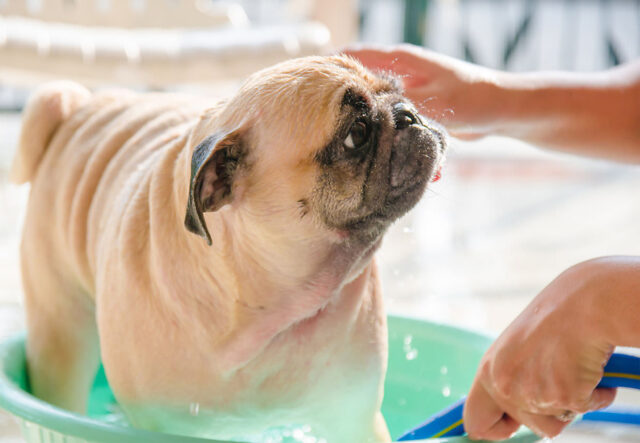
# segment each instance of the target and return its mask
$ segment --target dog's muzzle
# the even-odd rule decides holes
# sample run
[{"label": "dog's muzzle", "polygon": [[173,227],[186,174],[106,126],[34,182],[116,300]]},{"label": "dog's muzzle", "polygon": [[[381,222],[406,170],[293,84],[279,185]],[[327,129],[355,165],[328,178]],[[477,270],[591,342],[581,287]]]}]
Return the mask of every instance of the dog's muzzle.
[{"label": "dog's muzzle", "polygon": [[426,123],[415,111],[405,103],[398,103],[394,108],[394,114],[396,133],[390,159],[390,173],[389,177],[390,193],[392,197],[398,196],[402,193],[427,183],[435,174],[446,147],[446,138],[443,132],[431,124]]}]

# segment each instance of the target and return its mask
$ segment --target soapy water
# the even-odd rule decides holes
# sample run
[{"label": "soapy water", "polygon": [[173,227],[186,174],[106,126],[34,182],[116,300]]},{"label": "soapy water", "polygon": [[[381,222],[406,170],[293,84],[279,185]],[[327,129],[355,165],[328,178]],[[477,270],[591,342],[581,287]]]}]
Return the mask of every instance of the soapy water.
[{"label": "soapy water", "polygon": [[[307,425],[288,425],[269,428],[260,435],[255,436],[239,436],[228,441],[247,443],[328,443],[325,439],[314,436],[311,426]],[[107,415],[100,416],[101,421],[114,425],[127,427],[131,426],[121,408],[116,404],[111,404]],[[200,405],[197,403],[192,403],[189,408],[190,415],[195,416],[199,416]]]},{"label": "soapy water", "polygon": [[236,441],[250,443],[328,443],[325,439],[315,437],[312,433],[311,427],[307,425],[300,426],[291,426],[275,427],[266,431],[261,435],[252,439],[253,438],[246,438]]},{"label": "soapy water", "polygon": [[[640,443],[640,437],[635,426],[610,425],[588,422],[579,422],[573,424],[558,437],[552,440],[547,439],[538,441],[561,443],[600,443],[604,441],[614,441],[624,443]],[[241,435],[228,440],[233,442],[254,443],[328,443],[325,439],[315,436],[311,425],[292,425],[269,428],[260,435],[246,436]],[[110,403],[108,407],[108,414],[97,417],[102,421],[113,425],[127,427],[131,426],[128,422],[121,408],[115,403]],[[449,381],[450,367],[443,365],[438,369],[441,386],[439,394],[443,397],[448,399],[455,396],[454,388]],[[409,361],[414,357],[414,350],[417,357],[416,341],[410,333],[402,337],[402,345],[405,356]],[[200,404],[193,402],[188,407],[188,411],[191,416],[203,418]],[[399,406],[403,407],[408,403],[404,397],[397,400]]]}]

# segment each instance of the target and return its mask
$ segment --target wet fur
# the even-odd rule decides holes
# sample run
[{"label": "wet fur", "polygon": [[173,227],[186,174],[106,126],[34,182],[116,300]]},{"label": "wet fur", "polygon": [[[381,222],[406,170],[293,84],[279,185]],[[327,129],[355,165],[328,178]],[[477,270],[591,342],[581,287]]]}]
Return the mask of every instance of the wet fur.
[{"label": "wet fur", "polygon": [[[307,423],[330,442],[388,442],[390,438],[380,411],[387,353],[385,313],[373,254],[384,230],[364,239],[326,222],[345,208],[332,207],[318,189],[340,185],[322,180],[328,173],[317,160],[318,153],[335,138],[345,91],[350,90],[372,102],[384,94],[399,94],[394,81],[371,74],[354,61],[343,57],[313,58],[290,61],[252,76],[232,99],[211,106],[192,97],[114,91],[92,94],[75,84],[51,85],[36,94],[27,108],[13,177],[32,183],[21,248],[28,329],[27,355],[32,388],[37,396],[67,409],[84,412],[88,391],[101,358],[114,393],[134,425],[156,430],[228,438],[278,424]],[[202,215],[211,237],[211,245],[183,227],[190,196],[191,163],[194,149],[215,133],[238,133],[247,149],[233,175],[225,204]],[[198,404],[199,417],[193,417],[190,404]]]}]

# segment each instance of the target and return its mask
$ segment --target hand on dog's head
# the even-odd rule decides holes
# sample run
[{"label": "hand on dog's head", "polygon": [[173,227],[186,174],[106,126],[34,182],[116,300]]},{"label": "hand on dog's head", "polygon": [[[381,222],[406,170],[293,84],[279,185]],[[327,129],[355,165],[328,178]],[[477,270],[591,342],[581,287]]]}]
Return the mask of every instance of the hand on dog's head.
[{"label": "hand on dog's head", "polygon": [[302,222],[312,229],[337,233],[337,238],[369,243],[378,239],[389,225],[417,203],[441,161],[446,145],[444,132],[420,115],[404,96],[396,79],[387,75],[377,75],[365,69],[355,60],[343,56],[297,58],[259,72],[250,77],[232,99],[202,118],[192,137],[192,156],[188,203],[185,220],[186,229],[212,242],[203,213],[217,210],[230,203],[237,207],[248,206],[255,213],[262,211],[269,214],[279,211],[286,218],[284,226]]}]

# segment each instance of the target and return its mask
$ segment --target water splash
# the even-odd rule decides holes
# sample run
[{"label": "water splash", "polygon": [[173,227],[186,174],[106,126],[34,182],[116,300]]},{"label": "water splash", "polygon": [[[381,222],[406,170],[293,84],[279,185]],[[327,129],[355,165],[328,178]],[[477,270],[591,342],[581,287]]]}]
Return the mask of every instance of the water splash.
[{"label": "water splash", "polygon": [[442,110],[442,119],[450,119],[454,117],[455,113],[453,109],[449,108]]},{"label": "water splash", "polygon": [[416,359],[418,355],[418,350],[412,347],[412,335],[409,334],[404,337],[403,344],[403,350],[405,353],[405,358],[410,361]]},{"label": "water splash", "polygon": [[324,438],[314,436],[312,427],[308,425],[299,425],[297,426],[281,426],[271,428],[255,439],[251,438],[245,438],[240,441],[249,441],[253,443],[328,443]]},{"label": "water splash", "polygon": [[411,361],[417,358],[418,352],[416,349],[411,349],[410,351],[406,352],[405,356],[407,360]]},{"label": "water splash", "polygon": [[197,417],[199,414],[199,410],[200,406],[199,403],[191,403],[190,406],[189,411],[191,416]]}]

